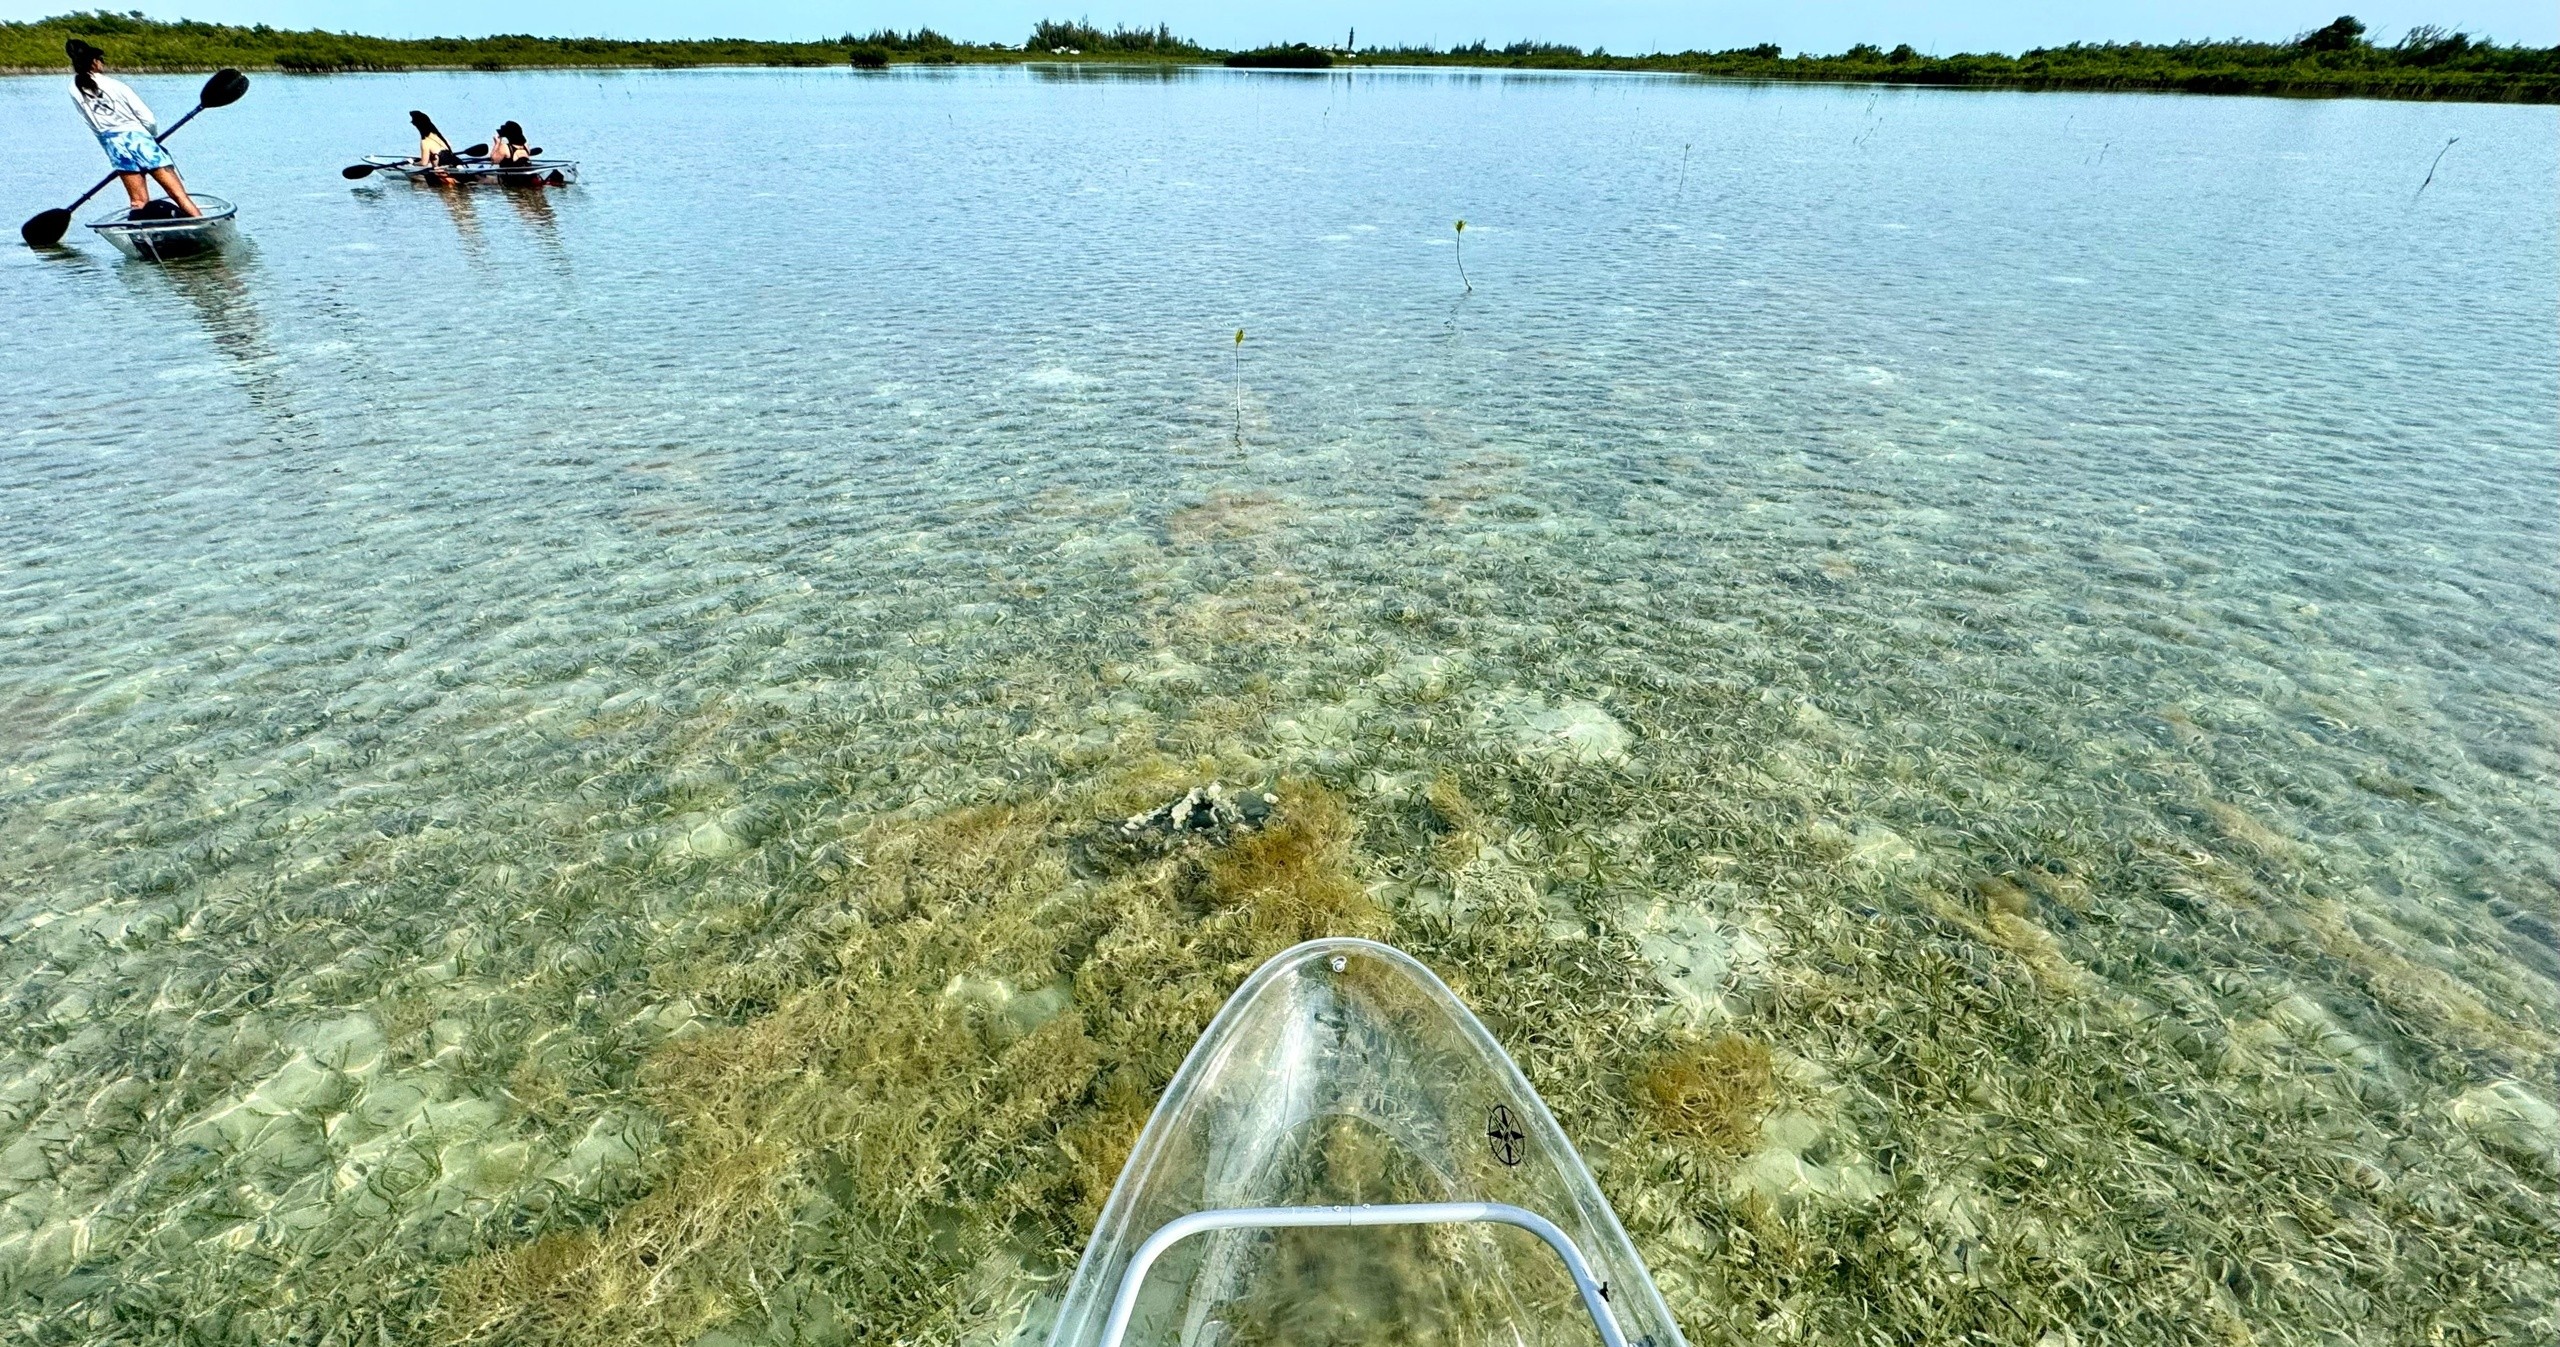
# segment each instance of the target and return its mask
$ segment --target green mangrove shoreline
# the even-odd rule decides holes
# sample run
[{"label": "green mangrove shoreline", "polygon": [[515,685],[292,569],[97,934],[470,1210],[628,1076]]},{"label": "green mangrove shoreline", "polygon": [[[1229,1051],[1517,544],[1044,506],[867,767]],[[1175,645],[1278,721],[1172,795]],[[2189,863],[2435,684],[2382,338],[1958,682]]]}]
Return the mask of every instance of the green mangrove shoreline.
[{"label": "green mangrove shoreline", "polygon": [[[2418,28],[2390,47],[2366,42],[2362,25],[2345,18],[2286,43],[2077,44],[2010,55],[1972,52],[1940,57],[1864,44],[1835,55],[1785,54],[1776,45],[1629,56],[1548,43],[1329,51],[1334,69],[1418,66],[1675,74],[1754,82],[1836,83],[1946,88],[2146,92],[2531,103],[2560,103],[2560,50],[2499,45],[2435,28]],[[430,70],[824,68],[1033,63],[1214,65],[1233,54],[1181,39],[1163,28],[1102,30],[1083,23],[1043,22],[1022,45],[961,42],[927,29],[878,32],[815,42],[730,40],[642,41],[504,35],[481,38],[390,39],[313,30],[159,21],[96,12],[0,24],[0,74],[57,74],[64,39],[81,36],[107,49],[114,68],[132,71],[197,71],[224,67],[303,74]]]}]

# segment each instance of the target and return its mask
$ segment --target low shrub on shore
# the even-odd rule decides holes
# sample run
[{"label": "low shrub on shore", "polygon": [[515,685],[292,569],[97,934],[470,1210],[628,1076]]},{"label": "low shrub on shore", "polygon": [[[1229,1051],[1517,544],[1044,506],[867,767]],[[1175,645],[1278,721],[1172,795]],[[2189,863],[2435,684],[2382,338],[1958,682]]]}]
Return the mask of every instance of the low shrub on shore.
[{"label": "low shrub on shore", "polygon": [[[734,39],[687,41],[630,41],[594,38],[548,38],[519,34],[466,38],[393,39],[315,30],[301,31],[189,21],[166,22],[99,11],[0,24],[0,69],[47,70],[62,65],[64,39],[80,36],[105,48],[116,69],[141,71],[210,69],[225,66],[310,74],[431,68],[497,70],[528,68],[681,68],[699,66],[837,67],[866,49],[881,54],[883,62],[1020,61],[1026,50],[1001,43],[968,43],[923,27],[906,33],[886,29],[813,42],[775,42]],[[1130,34],[1094,53],[1098,59],[1209,59],[1206,53],[1167,34],[1153,46]]]},{"label": "low shrub on shore", "polygon": [[1334,63],[1330,52],[1299,43],[1233,54],[1225,58],[1225,65],[1237,68],[1291,69],[1326,69]]},{"label": "low shrub on shore", "polygon": [[721,65],[820,66],[910,63],[1017,62],[1025,59],[1321,67],[1341,59],[1358,63],[1682,73],[1751,80],[2536,102],[2560,102],[2560,49],[2507,45],[2434,26],[2418,26],[2387,46],[2369,40],[2364,25],[2347,16],[2284,42],[2080,43],[2019,53],[1922,54],[1909,45],[1858,44],[1836,55],[1788,54],[1777,44],[1628,56],[1541,41],[1435,47],[1374,47],[1338,53],[1300,42],[1232,54],[1201,46],[1162,27],[1101,29],[1087,22],[1041,21],[1021,46],[959,41],[928,28],[879,31],[818,42],[646,41],[501,35],[478,38],[389,39],[327,32],[147,19],[103,11],[0,24],[0,69],[39,70],[60,66],[64,38],[82,37],[106,47],[118,69],[191,70],[226,66],[315,74],[420,68],[683,67]]},{"label": "low shrub on shore", "polygon": [[2078,43],[2009,55],[1998,53],[1921,54],[1906,43],[1889,49],[1861,43],[1835,55],[1785,52],[1775,44],[1630,57],[1554,43],[1520,42],[1497,48],[1481,42],[1449,48],[1374,48],[1358,53],[1365,63],[1684,72],[1740,79],[2068,89],[2170,90],[2205,93],[2383,97],[2546,102],[2560,100],[2560,49],[2505,45],[2436,27],[2420,25],[2387,47],[2367,40],[2362,23],[2345,17],[2286,42]]}]

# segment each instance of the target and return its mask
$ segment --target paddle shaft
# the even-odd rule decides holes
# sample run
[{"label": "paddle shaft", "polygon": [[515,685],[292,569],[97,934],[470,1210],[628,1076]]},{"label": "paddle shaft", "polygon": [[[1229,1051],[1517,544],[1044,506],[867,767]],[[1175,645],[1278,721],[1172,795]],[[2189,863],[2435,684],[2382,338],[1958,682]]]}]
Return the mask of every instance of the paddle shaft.
[{"label": "paddle shaft", "polygon": [[[73,211],[119,178],[122,172],[112,172],[77,198],[64,210]],[[194,108],[166,130],[158,133],[154,140],[162,143],[202,111],[205,105],[199,102]]]},{"label": "paddle shaft", "polygon": [[[342,176],[350,180],[361,180],[377,172],[395,165],[368,163],[352,165],[342,171]],[[476,144],[459,153],[458,158],[464,161],[486,158],[489,148],[487,144]]]}]

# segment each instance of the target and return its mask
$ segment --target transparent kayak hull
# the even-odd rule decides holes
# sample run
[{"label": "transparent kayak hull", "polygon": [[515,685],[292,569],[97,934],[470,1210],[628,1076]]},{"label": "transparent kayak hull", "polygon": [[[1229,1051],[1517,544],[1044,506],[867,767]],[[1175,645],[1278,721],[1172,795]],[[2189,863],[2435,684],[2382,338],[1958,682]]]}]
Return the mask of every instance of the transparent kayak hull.
[{"label": "transparent kayak hull", "polygon": [[368,156],[364,161],[383,173],[395,174],[413,182],[424,182],[436,185],[565,186],[578,181],[579,162],[565,159],[535,159],[521,165],[500,165],[481,160],[468,160],[459,164],[437,168],[396,156]]},{"label": "transparent kayak hull", "polygon": [[88,227],[128,257],[148,261],[160,261],[218,252],[236,237],[236,206],[228,200],[202,193],[190,193],[201,213],[201,217],[133,220],[131,208],[122,208],[89,223]]},{"label": "transparent kayak hull", "polygon": [[1188,1056],[1131,1153],[1061,1304],[1050,1347],[1444,1344],[1683,1346],[1680,1334],[1616,1216],[1546,1107],[1487,1031],[1440,980],[1410,956],[1375,942],[1335,938],[1302,944],[1267,962],[1230,1000]]}]

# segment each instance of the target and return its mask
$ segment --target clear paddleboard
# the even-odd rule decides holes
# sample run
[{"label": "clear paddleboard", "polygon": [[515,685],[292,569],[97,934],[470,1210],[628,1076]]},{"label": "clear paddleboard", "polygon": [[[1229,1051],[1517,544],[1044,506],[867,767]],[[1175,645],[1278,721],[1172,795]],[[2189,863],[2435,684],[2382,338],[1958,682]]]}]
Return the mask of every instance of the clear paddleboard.
[{"label": "clear paddleboard", "polygon": [[1512,1061],[1444,983],[1409,955],[1372,941],[1328,938],[1296,946],[1266,963],[1232,997],[1185,1060],[1128,1158],[1061,1305],[1050,1347],[1232,1347],[1397,1344],[1683,1347],[1683,1340],[1641,1260],[1581,1159]]}]

